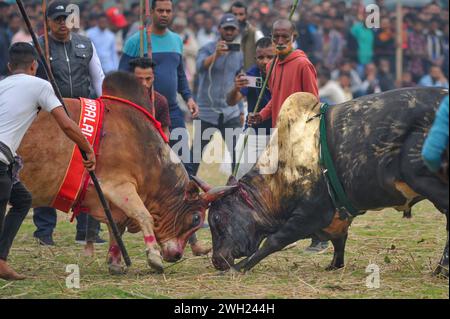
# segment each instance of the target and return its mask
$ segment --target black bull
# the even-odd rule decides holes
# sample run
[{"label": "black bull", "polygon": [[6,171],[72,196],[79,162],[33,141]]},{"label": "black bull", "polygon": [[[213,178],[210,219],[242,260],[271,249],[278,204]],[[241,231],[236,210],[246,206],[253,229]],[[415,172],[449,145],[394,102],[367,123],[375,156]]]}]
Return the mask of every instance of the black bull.
[{"label": "black bull", "polygon": [[[270,144],[253,169],[238,182],[232,177],[227,184],[235,187],[211,205],[209,219],[213,242],[213,263],[220,271],[232,267],[238,270],[247,271],[269,255],[298,240],[308,238],[314,234],[323,239],[331,239],[334,249],[334,257],[328,269],[336,269],[344,266],[344,253],[348,230],[353,218],[341,212],[337,212],[330,198],[326,182],[319,164],[319,120],[306,121],[319,112],[319,104],[313,95],[299,92],[290,97],[284,104],[277,125],[278,142],[273,137]],[[419,201],[427,199],[447,217],[447,243],[437,271],[448,275],[448,226],[449,184],[428,171],[421,158],[421,150],[426,136],[433,122],[436,111],[447,90],[431,88],[409,88],[368,96],[332,107],[327,114],[327,133],[330,150],[340,180],[353,206],[362,214],[367,211],[393,207],[401,211],[406,211]],[[259,172],[270,149],[278,145],[278,171],[267,176]],[[210,187],[197,180],[201,187],[206,190]],[[247,257],[235,265],[234,260],[243,257]]]}]

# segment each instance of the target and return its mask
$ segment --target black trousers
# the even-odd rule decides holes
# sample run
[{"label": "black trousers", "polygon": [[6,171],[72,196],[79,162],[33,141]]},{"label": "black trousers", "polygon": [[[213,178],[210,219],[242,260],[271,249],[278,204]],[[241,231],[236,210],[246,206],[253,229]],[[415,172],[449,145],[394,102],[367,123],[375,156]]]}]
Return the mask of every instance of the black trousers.
[{"label": "black trousers", "polygon": [[[6,164],[0,163],[0,259],[6,261],[13,242],[22,224],[32,205],[32,197],[30,193],[20,181],[14,184],[12,182],[11,172],[9,168]],[[11,208],[5,217],[8,202],[11,204]]]}]

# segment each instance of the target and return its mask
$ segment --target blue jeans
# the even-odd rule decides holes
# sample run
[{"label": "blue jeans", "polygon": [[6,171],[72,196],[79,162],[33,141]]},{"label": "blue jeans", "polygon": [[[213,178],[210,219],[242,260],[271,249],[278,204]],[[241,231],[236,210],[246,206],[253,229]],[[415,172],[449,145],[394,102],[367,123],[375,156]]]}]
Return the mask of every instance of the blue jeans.
[{"label": "blue jeans", "polygon": [[[52,236],[54,230],[56,226],[57,221],[57,217],[56,210],[50,207],[39,207],[34,209],[33,221],[37,228],[37,229],[34,233],[34,237],[41,238],[47,236]],[[96,221],[90,216],[82,213],[77,218],[77,237],[79,236],[86,237],[88,230],[88,224],[94,224],[92,227],[96,236],[98,235],[100,228],[100,223]]]}]

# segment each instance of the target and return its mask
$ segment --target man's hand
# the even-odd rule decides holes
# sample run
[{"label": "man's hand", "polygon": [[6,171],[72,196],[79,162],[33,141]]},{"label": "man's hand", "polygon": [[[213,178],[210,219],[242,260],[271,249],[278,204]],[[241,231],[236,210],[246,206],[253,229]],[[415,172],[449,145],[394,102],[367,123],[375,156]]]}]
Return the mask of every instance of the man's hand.
[{"label": "man's hand", "polygon": [[86,170],[90,171],[90,172],[95,170],[96,164],[96,157],[94,152],[92,148],[91,148],[90,152],[86,153],[88,159],[86,160],[83,159],[83,164],[86,169]]},{"label": "man's hand", "polygon": [[189,110],[190,111],[193,118],[197,118],[199,114],[199,108],[197,104],[194,100],[195,99],[191,98],[187,101],[187,106]]},{"label": "man's hand", "polygon": [[248,117],[248,124],[251,128],[252,127],[256,126],[262,123],[262,118],[260,114],[261,113],[250,113]]},{"label": "man's hand", "polygon": [[236,76],[235,81],[235,89],[239,91],[243,88],[248,86],[249,84],[249,82],[245,76],[245,74],[240,74]]},{"label": "man's hand", "polygon": [[222,41],[218,41],[216,48],[215,54],[217,58],[226,54],[229,52],[228,47],[225,40],[224,42],[222,39]]}]

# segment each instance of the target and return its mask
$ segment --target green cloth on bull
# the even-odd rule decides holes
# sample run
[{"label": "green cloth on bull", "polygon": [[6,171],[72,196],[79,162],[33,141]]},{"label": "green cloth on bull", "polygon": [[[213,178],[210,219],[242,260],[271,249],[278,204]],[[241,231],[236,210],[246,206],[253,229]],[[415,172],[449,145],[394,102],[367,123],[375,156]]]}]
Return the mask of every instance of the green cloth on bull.
[{"label": "green cloth on bull", "polygon": [[324,174],[327,180],[328,185],[332,187],[329,190],[330,195],[334,204],[336,208],[344,208],[353,216],[358,215],[358,210],[354,208],[347,196],[343,187],[337,175],[333,160],[330,153],[328,145],[327,137],[326,114],[330,106],[325,103],[321,105],[320,115],[321,113],[320,122],[320,163],[325,169]]}]

